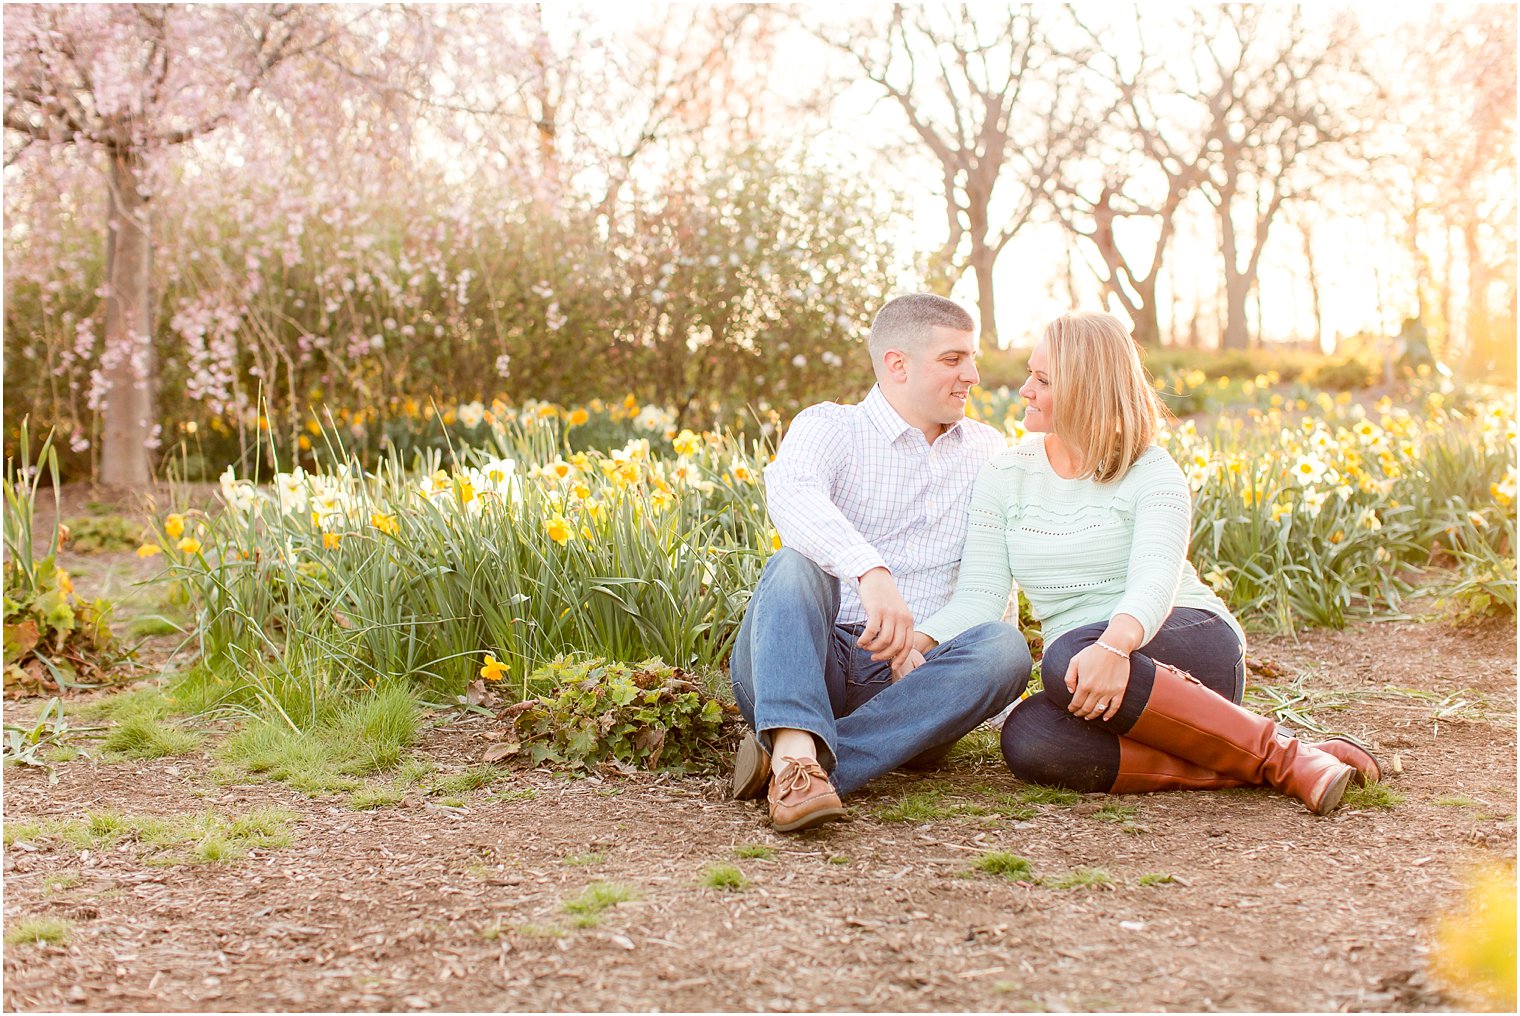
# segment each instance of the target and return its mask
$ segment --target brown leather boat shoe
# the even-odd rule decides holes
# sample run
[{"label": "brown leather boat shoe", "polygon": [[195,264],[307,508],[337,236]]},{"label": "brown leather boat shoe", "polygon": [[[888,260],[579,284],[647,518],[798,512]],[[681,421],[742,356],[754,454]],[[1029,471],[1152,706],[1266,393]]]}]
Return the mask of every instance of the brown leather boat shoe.
[{"label": "brown leather boat shoe", "polygon": [[771,758],[769,753],[760,743],[754,733],[746,733],[736,752],[732,785],[732,797],[737,800],[756,799],[765,794],[771,773]]},{"label": "brown leather boat shoe", "polygon": [[845,814],[844,808],[828,777],[816,760],[784,757],[782,770],[771,782],[768,797],[770,818],[774,829],[780,832],[801,831],[841,817]]}]

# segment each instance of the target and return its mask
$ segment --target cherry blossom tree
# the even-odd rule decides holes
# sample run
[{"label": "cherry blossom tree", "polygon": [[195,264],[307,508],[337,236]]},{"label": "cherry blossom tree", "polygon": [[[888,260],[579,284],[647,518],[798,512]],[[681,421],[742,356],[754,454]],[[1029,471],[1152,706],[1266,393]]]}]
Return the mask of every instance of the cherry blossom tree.
[{"label": "cherry blossom tree", "polygon": [[103,351],[91,395],[105,416],[99,478],[107,485],[134,486],[148,482],[156,419],[153,301],[154,207],[165,180],[163,154],[208,135],[235,119],[256,91],[267,86],[286,65],[331,43],[337,24],[320,8],[295,5],[16,5],[7,11],[4,28],[6,166],[24,159],[66,157],[76,150],[94,162],[105,182],[107,235],[103,292]]}]

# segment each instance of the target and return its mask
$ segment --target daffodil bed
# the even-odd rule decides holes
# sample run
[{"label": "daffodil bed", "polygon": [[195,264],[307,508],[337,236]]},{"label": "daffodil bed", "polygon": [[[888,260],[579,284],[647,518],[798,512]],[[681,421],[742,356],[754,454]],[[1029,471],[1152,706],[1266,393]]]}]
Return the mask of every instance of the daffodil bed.
[{"label": "daffodil bed", "polygon": [[[399,676],[454,693],[476,677],[527,687],[527,675],[569,652],[629,663],[654,658],[713,677],[722,668],[753,583],[779,539],[766,520],[760,476],[772,445],[723,433],[677,431],[665,415],[654,433],[611,448],[570,451],[575,422],[556,412],[525,411],[492,418],[486,446],[418,458],[405,469],[397,457],[377,471],[295,469],[268,477],[221,476],[222,512],[176,511],[159,519],[159,539],[139,551],[166,556],[169,575],[189,597],[208,659],[239,681],[264,682],[270,669],[317,666],[332,686],[359,686]],[[1514,612],[1515,471],[1514,393],[1462,397],[1430,391],[1409,409],[1383,401],[1369,408],[1330,396],[1169,428],[1162,439],[1196,491],[1192,558],[1200,573],[1257,631],[1343,625],[1349,617],[1395,615],[1409,593],[1444,595],[1458,613]],[[982,416],[1003,422],[1012,442],[1023,436],[1009,408],[982,401]]]}]

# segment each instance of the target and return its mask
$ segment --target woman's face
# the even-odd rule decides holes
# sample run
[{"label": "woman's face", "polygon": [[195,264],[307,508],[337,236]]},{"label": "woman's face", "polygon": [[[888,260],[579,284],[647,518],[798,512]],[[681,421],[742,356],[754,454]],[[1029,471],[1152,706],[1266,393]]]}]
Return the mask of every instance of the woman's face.
[{"label": "woman's face", "polygon": [[1054,399],[1050,381],[1047,342],[1042,339],[1031,353],[1028,364],[1030,376],[1020,388],[1019,393],[1026,403],[1023,425],[1026,431],[1048,433],[1054,431]]}]

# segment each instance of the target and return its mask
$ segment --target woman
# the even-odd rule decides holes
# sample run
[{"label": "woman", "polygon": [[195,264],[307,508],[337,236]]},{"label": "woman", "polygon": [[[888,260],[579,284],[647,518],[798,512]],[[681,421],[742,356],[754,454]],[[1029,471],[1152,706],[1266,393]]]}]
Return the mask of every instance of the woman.
[{"label": "woman", "polygon": [[1029,439],[994,458],[977,479],[956,593],[948,605],[919,626],[914,645],[921,652],[980,622],[1001,618],[1016,579],[1044,633],[1043,691],[1021,702],[1004,725],[1001,742],[1007,764],[1020,778],[1092,792],[1124,793],[1266,784],[1301,800],[1316,815],[1336,808],[1349,781],[1379,778],[1373,756],[1343,738],[1309,746],[1277,730],[1273,721],[1242,709],[1245,634],[1224,603],[1200,581],[1186,556],[1191,527],[1191,497],[1181,469],[1153,441],[1163,412],[1125,327],[1110,314],[1084,313],[1062,317],[1049,325],[1029,361],[1030,377],[1021,389]]}]

